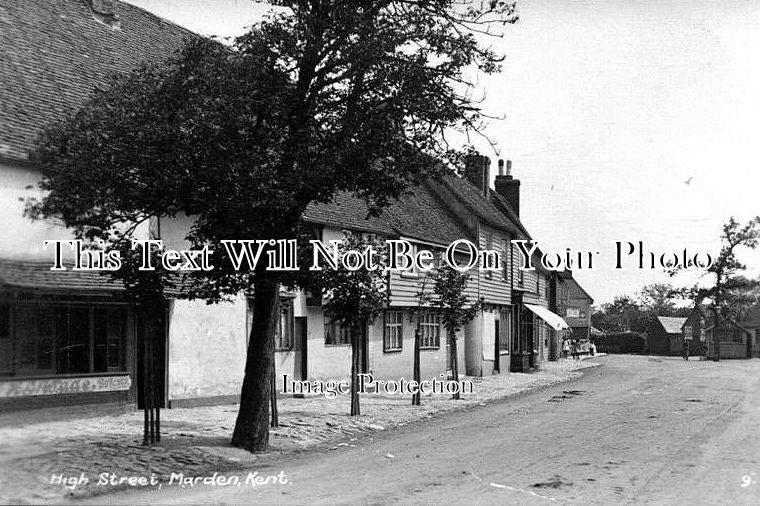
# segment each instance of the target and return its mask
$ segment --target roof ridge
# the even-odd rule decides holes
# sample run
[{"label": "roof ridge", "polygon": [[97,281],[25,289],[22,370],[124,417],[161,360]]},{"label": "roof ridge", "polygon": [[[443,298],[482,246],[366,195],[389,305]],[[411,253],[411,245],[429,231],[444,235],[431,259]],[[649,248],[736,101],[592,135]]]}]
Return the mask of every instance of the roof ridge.
[{"label": "roof ridge", "polygon": [[132,8],[140,11],[163,22],[188,33],[190,35],[198,37],[209,38],[186,27],[148,10],[141,6],[136,5],[132,3],[128,0],[115,0],[117,4],[127,5]]}]

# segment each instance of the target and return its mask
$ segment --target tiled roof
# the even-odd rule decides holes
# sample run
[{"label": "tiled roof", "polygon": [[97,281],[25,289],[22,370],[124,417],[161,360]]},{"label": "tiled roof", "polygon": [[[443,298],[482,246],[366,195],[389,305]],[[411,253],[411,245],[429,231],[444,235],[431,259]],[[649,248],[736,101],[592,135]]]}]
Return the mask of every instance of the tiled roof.
[{"label": "tiled roof", "polygon": [[495,206],[479,189],[463,178],[452,173],[442,176],[442,181],[462,203],[481,219],[493,226],[503,228],[513,229],[515,226],[505,215],[502,210]]},{"label": "tiled roof", "polygon": [[683,317],[657,317],[659,321],[665,330],[668,334],[681,333],[681,328],[687,319]]},{"label": "tiled roof", "polygon": [[310,222],[342,228],[358,230],[393,236],[397,235],[440,244],[448,244],[456,240],[469,237],[467,230],[446,208],[425,185],[411,188],[404,197],[383,209],[379,217],[368,217],[369,209],[365,201],[347,192],[338,193],[330,204],[312,204],[307,208],[305,219]]},{"label": "tiled roof", "polygon": [[110,74],[129,70],[143,62],[160,62],[171,56],[193,33],[127,3],[115,2],[121,28],[116,29],[95,19],[85,0],[0,0],[0,120],[0,157],[26,160],[41,127],[62,118],[80,106],[97,86],[103,85]]},{"label": "tiled roof", "polygon": [[[33,291],[45,293],[69,293],[73,295],[92,294],[113,294],[126,291],[121,281],[113,280],[105,271],[77,271],[69,269],[61,271],[51,271],[52,261],[44,261],[9,260],[0,258],[0,289],[18,289],[26,292]],[[180,274],[176,274],[172,279],[174,286],[165,288],[165,293],[169,296],[178,296],[185,287],[185,283]]]},{"label": "tiled roof", "polygon": [[50,271],[51,262],[37,261],[24,261],[0,259],[0,288],[13,288],[46,292],[116,292],[125,290],[121,283],[113,280],[108,276],[95,271],[75,271],[68,269],[64,271]]},{"label": "tiled roof", "polygon": [[518,228],[527,238],[531,238],[529,233],[522,223],[510,204],[497,192],[489,188],[489,198],[492,203],[501,209],[510,221],[515,224]]},{"label": "tiled roof", "polygon": [[567,282],[570,286],[570,292],[571,296],[580,297],[584,297],[588,299],[589,303],[593,304],[593,299],[588,293],[580,284],[575,278],[571,277],[572,278],[567,278]]},{"label": "tiled roof", "polygon": [[454,196],[458,200],[481,220],[494,227],[508,230],[526,238],[531,237],[517,216],[506,201],[490,188],[487,196],[480,190],[464,178],[458,176],[452,173],[441,176],[441,183],[445,185]]}]

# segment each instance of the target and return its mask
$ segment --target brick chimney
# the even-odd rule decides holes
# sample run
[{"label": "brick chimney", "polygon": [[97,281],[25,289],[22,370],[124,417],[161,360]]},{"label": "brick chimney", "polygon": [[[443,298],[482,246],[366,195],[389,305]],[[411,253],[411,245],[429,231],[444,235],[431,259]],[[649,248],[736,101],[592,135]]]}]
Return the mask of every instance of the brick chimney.
[{"label": "brick chimney", "polygon": [[512,177],[511,170],[511,160],[506,160],[506,174],[504,168],[504,160],[500,159],[498,163],[499,172],[495,180],[495,186],[496,192],[506,200],[519,218],[520,212],[520,181]]},{"label": "brick chimney", "polygon": [[487,197],[490,184],[490,160],[487,156],[476,154],[472,154],[465,157],[465,164],[464,177],[471,183],[479,189]]}]

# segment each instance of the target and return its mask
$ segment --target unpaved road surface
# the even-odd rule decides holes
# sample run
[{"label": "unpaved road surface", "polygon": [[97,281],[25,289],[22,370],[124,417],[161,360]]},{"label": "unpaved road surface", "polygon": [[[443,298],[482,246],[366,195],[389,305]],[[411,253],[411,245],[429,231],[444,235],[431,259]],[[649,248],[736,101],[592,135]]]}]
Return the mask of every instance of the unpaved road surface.
[{"label": "unpaved road surface", "polygon": [[532,504],[608,504],[631,503],[668,504],[760,504],[760,360],[710,362],[688,361],[675,358],[612,356],[599,359],[603,366],[591,370],[578,380],[395,430],[331,450],[285,457],[253,470],[264,476],[283,472],[288,482],[252,487],[244,482],[248,471],[225,473],[240,476],[241,486],[165,486],[159,489],[139,489],[91,498],[93,503],[326,504],[448,504],[455,503]]}]

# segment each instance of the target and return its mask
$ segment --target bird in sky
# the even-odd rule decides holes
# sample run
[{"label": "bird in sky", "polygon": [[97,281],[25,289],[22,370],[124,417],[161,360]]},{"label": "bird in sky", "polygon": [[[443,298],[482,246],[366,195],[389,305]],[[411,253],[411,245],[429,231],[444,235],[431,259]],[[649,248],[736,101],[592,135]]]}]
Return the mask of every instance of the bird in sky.
[{"label": "bird in sky", "polygon": [[692,177],[690,177],[685,181],[683,182],[687,185],[691,185],[690,184],[694,178]]}]

